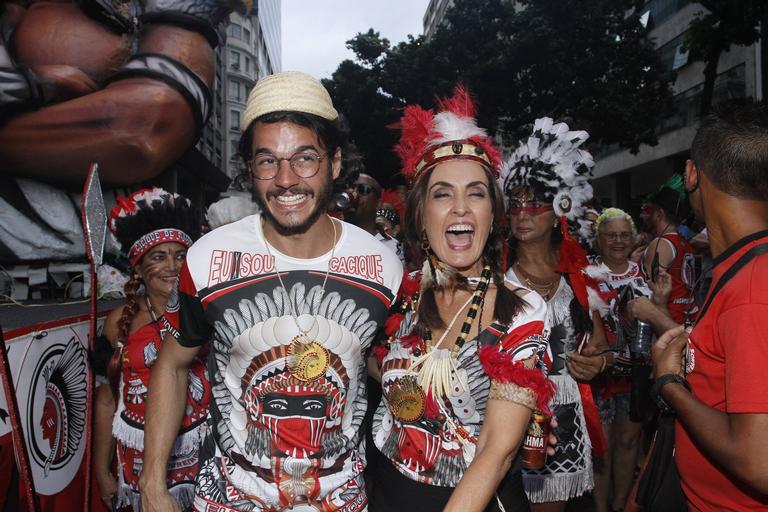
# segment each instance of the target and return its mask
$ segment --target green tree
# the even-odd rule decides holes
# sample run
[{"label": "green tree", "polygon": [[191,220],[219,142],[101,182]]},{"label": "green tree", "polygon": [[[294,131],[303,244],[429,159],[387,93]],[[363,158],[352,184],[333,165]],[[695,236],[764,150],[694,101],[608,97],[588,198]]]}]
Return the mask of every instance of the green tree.
[{"label": "green tree", "polygon": [[523,0],[514,18],[511,31],[514,75],[509,87],[514,89],[514,103],[508,104],[504,126],[512,131],[537,117],[545,115],[558,119],[570,119],[574,127],[588,131],[593,142],[608,145],[618,145],[637,153],[642,143],[652,145],[657,142],[656,128],[671,109],[671,89],[657,51],[639,20],[639,10],[643,2],[635,0]]},{"label": "green tree", "polygon": [[395,100],[381,91],[381,62],[389,50],[389,41],[371,28],[367,33],[360,33],[347,42],[347,47],[355,53],[356,61],[346,60],[341,63],[330,79],[324,79],[323,83],[327,87],[336,107],[344,116],[349,127],[352,141],[361,155],[366,172],[374,177],[385,185],[393,183],[393,176],[399,168],[399,163],[392,149],[396,141],[396,134],[388,126],[397,121],[400,104]]},{"label": "green tree", "polygon": [[761,20],[768,20],[768,2],[764,0],[700,0],[697,2],[709,12],[699,12],[690,23],[686,39],[686,46],[691,60],[703,61],[705,65],[703,89],[699,108],[701,116],[707,114],[711,108],[720,55],[728,50],[732,45],[749,46],[761,38]]},{"label": "green tree", "polygon": [[[575,128],[588,130],[593,144],[616,145],[638,152],[640,144],[657,143],[656,128],[671,109],[671,90],[657,51],[639,21],[640,0],[457,0],[446,14],[446,21],[430,39],[409,36],[408,40],[391,46],[373,30],[357,36],[347,44],[357,55],[357,63],[342,63],[330,82],[343,81],[342,85],[329,84],[335,99],[350,118],[357,117],[350,125],[355,132],[365,123],[396,120],[404,104],[417,103],[425,107],[433,106],[435,96],[448,95],[457,82],[465,83],[477,99],[480,125],[500,136],[509,144],[527,133],[534,119],[545,115],[568,122]],[[356,106],[369,108],[366,118],[343,109]],[[369,167],[373,155],[383,155],[383,148],[366,150]],[[395,108],[394,119],[372,108]],[[378,144],[388,137],[370,137]],[[355,133],[356,140],[363,147],[361,135]],[[370,132],[380,134],[380,129],[367,128]]]}]

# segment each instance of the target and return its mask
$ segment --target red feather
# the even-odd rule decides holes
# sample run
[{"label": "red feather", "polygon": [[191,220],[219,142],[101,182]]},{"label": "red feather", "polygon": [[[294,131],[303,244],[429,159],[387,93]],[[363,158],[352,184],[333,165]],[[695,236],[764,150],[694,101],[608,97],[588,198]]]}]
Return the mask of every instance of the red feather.
[{"label": "red feather", "polygon": [[405,316],[401,313],[394,313],[389,316],[385,322],[385,327],[384,332],[385,336],[394,336],[402,321]]},{"label": "red feather", "polygon": [[541,411],[547,414],[551,414],[548,404],[554,395],[555,385],[538,369],[527,369],[522,362],[515,362],[510,353],[500,351],[495,345],[485,345],[480,350],[479,357],[484,370],[491,380],[503,383],[511,383],[529,389],[536,394],[536,407]]},{"label": "red feather", "polygon": [[409,180],[413,179],[414,172],[414,168],[421,158],[425,151],[427,142],[434,129],[433,110],[423,110],[419,105],[411,105],[405,107],[402,119],[399,124],[401,131],[401,137],[399,142],[395,147],[395,151],[403,162],[403,175]]},{"label": "red feather", "polygon": [[473,100],[468,90],[464,84],[460,83],[455,86],[453,96],[449,98],[438,98],[437,103],[440,111],[448,111],[462,117],[476,117],[476,108]]},{"label": "red feather", "polygon": [[411,297],[420,291],[420,283],[422,276],[421,272],[410,273],[405,270],[401,284],[399,294],[400,298]]},{"label": "red feather", "polygon": [[381,195],[381,202],[384,204],[388,204],[392,205],[397,212],[401,219],[401,223],[404,219],[405,207],[402,201],[399,196],[394,190],[388,189],[383,189]]},{"label": "red feather", "polygon": [[386,344],[382,344],[376,345],[372,347],[372,351],[377,361],[378,367],[381,368],[383,363],[383,359],[385,358],[389,351],[389,346],[387,342]]},{"label": "red feather", "polygon": [[417,351],[423,354],[426,348],[423,338],[414,334],[410,334],[399,339],[403,347],[409,350],[413,351]]},{"label": "red feather", "polygon": [[[403,164],[402,172],[407,182],[411,183],[416,179],[415,168],[430,147],[430,141],[441,138],[442,134],[435,132],[434,117],[434,110],[425,110],[417,105],[411,105],[404,108],[403,116],[399,124],[394,126],[401,129],[401,138],[395,149]],[[449,112],[457,116],[474,120],[476,116],[476,108],[470,93],[462,83],[455,87],[453,96],[449,98],[437,99],[437,103],[441,112]],[[502,162],[501,154],[494,146],[491,138],[476,136],[470,138],[472,142],[483,149],[490,158],[494,174],[498,177],[498,168]]]}]

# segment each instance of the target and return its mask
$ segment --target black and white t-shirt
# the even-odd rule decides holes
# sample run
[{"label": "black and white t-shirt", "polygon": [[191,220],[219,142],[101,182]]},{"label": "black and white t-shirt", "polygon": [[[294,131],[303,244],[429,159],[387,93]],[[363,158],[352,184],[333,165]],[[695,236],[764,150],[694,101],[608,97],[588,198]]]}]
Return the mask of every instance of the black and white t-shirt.
[{"label": "black and white t-shirt", "polygon": [[[259,214],[222,227],[201,238],[189,251],[179,282],[181,305],[181,344],[194,347],[210,341],[209,373],[212,387],[210,429],[201,449],[195,508],[202,511],[261,510],[364,510],[367,501],[361,476],[365,464],[361,426],[366,408],[366,354],[396,295],[402,276],[402,267],[396,256],[363,230],[343,222],[335,249],[315,259],[295,259],[265,245]],[[310,338],[294,342],[300,333],[297,322]],[[285,291],[277,277],[278,270],[286,287]],[[323,294],[323,281],[330,268]]]}]

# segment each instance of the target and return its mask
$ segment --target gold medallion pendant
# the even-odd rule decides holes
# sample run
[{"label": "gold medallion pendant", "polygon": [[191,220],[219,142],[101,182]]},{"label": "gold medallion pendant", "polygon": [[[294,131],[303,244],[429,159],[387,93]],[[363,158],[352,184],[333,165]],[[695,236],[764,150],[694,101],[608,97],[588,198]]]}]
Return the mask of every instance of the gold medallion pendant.
[{"label": "gold medallion pendant", "polygon": [[387,393],[387,402],[392,413],[401,423],[412,423],[422,419],[426,406],[426,396],[423,390],[416,381],[414,377],[409,375],[398,379],[389,389]]},{"label": "gold medallion pendant", "polygon": [[288,350],[288,363],[289,369],[293,377],[303,382],[309,382],[317,380],[324,375],[329,365],[329,355],[327,349],[315,340],[309,341],[306,335],[302,333],[292,339],[291,344]]}]

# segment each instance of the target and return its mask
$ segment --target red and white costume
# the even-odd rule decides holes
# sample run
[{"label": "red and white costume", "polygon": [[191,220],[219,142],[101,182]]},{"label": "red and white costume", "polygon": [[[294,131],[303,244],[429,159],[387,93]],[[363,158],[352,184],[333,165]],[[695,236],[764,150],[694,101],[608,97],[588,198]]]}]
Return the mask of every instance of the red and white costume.
[{"label": "red and white costume", "polygon": [[[210,345],[209,372],[212,388],[210,430],[204,442],[194,506],[195,510],[217,512],[240,510],[265,511],[300,510],[356,512],[364,510],[367,503],[362,474],[365,463],[361,425],[366,409],[366,355],[372,340],[385,320],[402,278],[402,267],[396,256],[363,230],[343,222],[335,249],[314,259],[296,259],[266,245],[260,215],[254,215],[210,232],[191,247],[180,276],[180,343],[185,346]],[[324,351],[326,364],[309,379],[301,380],[292,370],[291,342],[300,334],[297,322]]]}]

